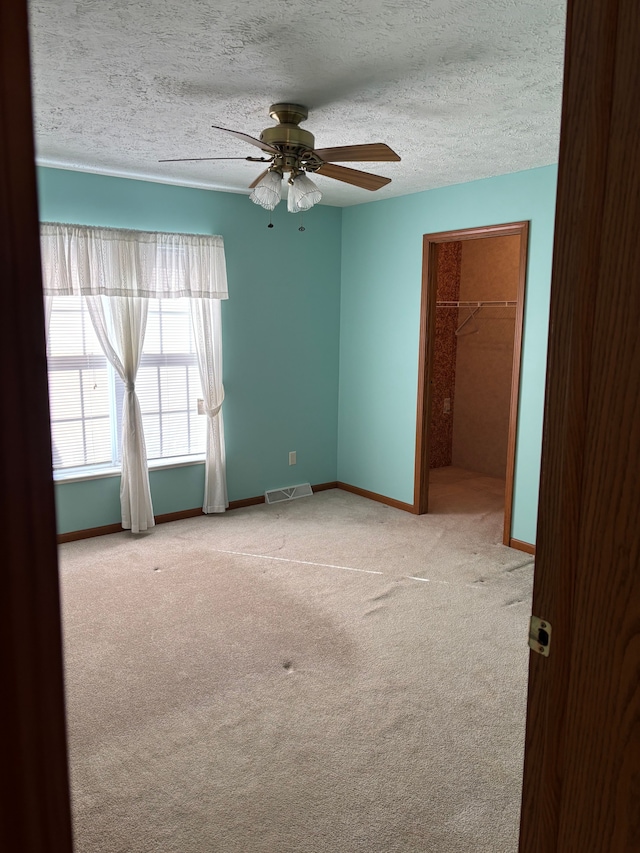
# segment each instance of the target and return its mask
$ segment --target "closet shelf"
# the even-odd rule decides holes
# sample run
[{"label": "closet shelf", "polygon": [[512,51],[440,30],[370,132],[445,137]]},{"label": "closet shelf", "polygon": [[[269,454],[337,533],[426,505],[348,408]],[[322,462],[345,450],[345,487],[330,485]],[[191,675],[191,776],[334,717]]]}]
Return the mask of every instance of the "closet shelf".
[{"label": "closet shelf", "polygon": [[436,301],[436,308],[475,308],[498,307],[514,307],[517,305],[517,301]]}]

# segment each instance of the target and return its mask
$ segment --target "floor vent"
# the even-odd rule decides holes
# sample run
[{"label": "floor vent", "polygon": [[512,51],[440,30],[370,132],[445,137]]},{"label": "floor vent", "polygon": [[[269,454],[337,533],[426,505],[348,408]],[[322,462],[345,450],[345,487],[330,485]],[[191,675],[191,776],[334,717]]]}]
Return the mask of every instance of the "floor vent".
[{"label": "floor vent", "polygon": [[310,496],[313,494],[310,484],[307,483],[286,488],[269,490],[265,492],[265,501],[269,504]]}]

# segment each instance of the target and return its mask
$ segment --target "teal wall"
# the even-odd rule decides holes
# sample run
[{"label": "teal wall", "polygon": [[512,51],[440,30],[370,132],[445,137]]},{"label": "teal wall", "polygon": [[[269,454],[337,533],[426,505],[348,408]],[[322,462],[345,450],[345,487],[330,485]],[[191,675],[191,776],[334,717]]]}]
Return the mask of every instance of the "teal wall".
[{"label": "teal wall", "polygon": [[[220,234],[225,239],[230,297],[223,305],[225,423],[230,501],[255,496],[270,488],[301,482],[321,483],[337,479],[408,503],[413,502],[422,239],[424,233],[524,220],[531,221],[512,536],[527,542],[535,542],[557,167],[552,166],[343,209],[317,205],[306,217],[306,232],[298,232],[299,221],[281,205],[274,213],[274,229],[267,229],[268,215],[244,196],[52,169],[39,170],[40,212],[44,220],[157,230]],[[119,477],[55,486],[60,532],[113,523],[119,521]],[[197,507],[202,503],[203,465],[150,472],[155,514]],[[288,450],[297,450],[298,466],[288,467]]]},{"label": "teal wall", "polygon": [[[320,205],[305,215],[305,232],[298,232],[299,217],[288,214],[283,203],[273,212],[274,229],[267,229],[268,214],[244,196],[63,170],[39,169],[40,216],[42,220],[132,228],[222,235],[225,243],[230,297],[222,306],[225,401],[224,407],[229,499],[235,500],[262,494],[267,489],[305,482],[318,483],[336,480],[341,228],[342,210]],[[119,519],[119,477],[55,485],[59,532],[116,523]],[[203,505],[203,465],[150,472],[154,513],[159,514]],[[288,451],[297,450],[297,466],[288,466]]]},{"label": "teal wall", "polygon": [[548,327],[548,315],[557,168],[551,166],[347,208],[343,210],[338,458],[338,480],[412,504],[413,498],[418,356],[423,234],[524,220],[531,221],[523,342],[512,537],[531,543],[535,542]]},{"label": "teal wall", "polygon": [[[114,476],[74,482],[59,482],[55,484],[57,526],[60,533],[119,523],[121,519],[119,494],[120,486],[120,476]],[[204,463],[175,468],[150,470],[149,475],[155,516],[201,506],[204,489]]]}]

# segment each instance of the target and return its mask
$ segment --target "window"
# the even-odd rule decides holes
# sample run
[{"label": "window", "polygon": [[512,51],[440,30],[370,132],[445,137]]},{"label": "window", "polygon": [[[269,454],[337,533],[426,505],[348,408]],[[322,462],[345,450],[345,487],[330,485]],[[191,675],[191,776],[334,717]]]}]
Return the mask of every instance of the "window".
[{"label": "window", "polygon": [[[48,366],[53,459],[54,471],[116,467],[120,461],[122,403],[125,387],[102,352],[91,322],[84,298],[79,296],[53,297],[48,339]],[[150,299],[143,352],[136,382],[136,390],[141,407],[148,459],[153,460],[205,454],[206,418],[198,415],[198,399],[202,395],[187,298],[174,299]]]},{"label": "window", "polygon": [[[58,477],[93,476],[117,466],[121,472],[121,512],[123,528],[137,533],[155,526],[148,473],[148,459],[192,461],[195,455],[205,463],[203,513],[224,512],[228,505],[222,412],[224,393],[222,380],[221,301],[228,298],[223,240],[220,236],[153,232],[60,223],[40,223],[44,306],[50,319],[49,366],[54,463]],[[137,393],[128,395],[129,383],[135,383]],[[203,372],[204,388],[199,385],[200,365]],[[123,364],[113,349],[123,350]],[[121,428],[123,411],[127,413],[125,428]],[[124,447],[121,465],[118,448]],[[93,335],[92,319],[98,332]]]},{"label": "window", "polygon": [[204,453],[206,440],[206,418],[198,415],[198,398],[202,396],[200,379],[187,298],[162,300],[150,299],[143,352],[136,382],[136,388],[142,412],[148,460]]},{"label": "window", "polygon": [[82,297],[69,296],[53,298],[48,338],[48,367],[53,464],[56,469],[116,464],[115,439],[111,415],[113,404],[113,378],[94,332]]}]

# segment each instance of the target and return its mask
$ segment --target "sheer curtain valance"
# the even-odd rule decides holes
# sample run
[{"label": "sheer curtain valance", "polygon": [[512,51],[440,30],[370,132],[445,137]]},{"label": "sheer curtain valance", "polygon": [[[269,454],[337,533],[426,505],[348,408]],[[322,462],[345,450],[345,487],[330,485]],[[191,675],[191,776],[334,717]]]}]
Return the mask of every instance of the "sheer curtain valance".
[{"label": "sheer curtain valance", "polygon": [[228,505],[222,409],[223,398],[220,300],[228,297],[223,239],[217,236],[148,232],[44,222],[41,226],[41,244],[45,306],[50,310],[52,296],[85,296],[92,324],[103,352],[124,383],[125,391],[122,419],[122,466],[120,495],[123,527],[137,533],[154,526],[142,417],[135,385],[145,335],[148,300],[188,298],[203,394],[203,408],[208,420],[203,512],[223,512]]},{"label": "sheer curtain valance", "polygon": [[182,297],[220,299],[228,298],[225,257],[222,237],[217,236],[139,231],[57,223],[42,223],[41,231],[44,294],[50,296],[70,295],[157,298],[177,298]]}]

